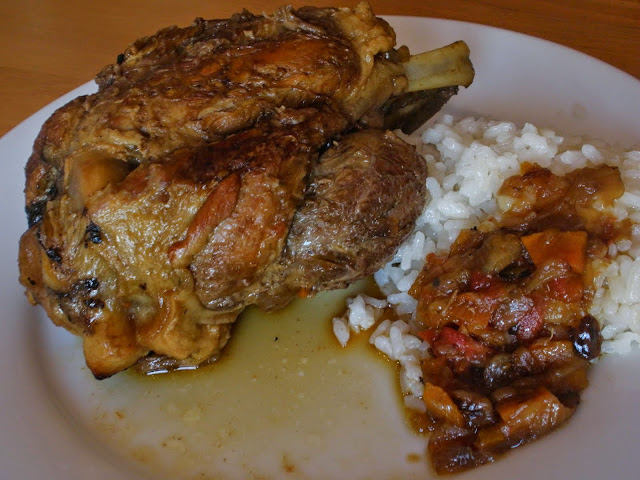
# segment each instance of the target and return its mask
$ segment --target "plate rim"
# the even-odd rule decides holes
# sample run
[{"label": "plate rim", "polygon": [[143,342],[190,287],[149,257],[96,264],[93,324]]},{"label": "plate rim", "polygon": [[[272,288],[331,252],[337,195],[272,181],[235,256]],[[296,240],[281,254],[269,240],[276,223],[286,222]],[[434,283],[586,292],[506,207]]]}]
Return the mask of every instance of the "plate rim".
[{"label": "plate rim", "polygon": [[[587,59],[590,63],[615,71],[617,75],[622,75],[635,82],[637,89],[640,93],[640,80],[626,72],[601,60],[567,46],[556,43],[539,37],[512,30],[477,23],[431,17],[387,15],[382,17],[386,19],[416,21],[433,21],[459,24],[473,28],[487,29],[499,32],[505,32],[511,35],[518,35],[540,43],[552,45],[556,48],[560,47],[574,56],[577,55],[583,59]],[[96,87],[94,80],[89,80],[46,105],[30,115],[0,138],[0,153],[6,145],[18,139],[13,138],[27,133],[31,134],[30,129],[34,127],[36,135],[45,119],[55,110],[80,94],[84,94],[89,89]],[[0,453],[0,458],[10,453],[11,449],[2,449],[4,453]],[[98,471],[95,478],[103,478]],[[0,433],[0,444],[4,435]],[[0,360],[4,354],[0,351]],[[0,393],[0,398],[4,397],[4,393]],[[0,421],[3,414],[0,412]],[[59,466],[64,469],[65,465]],[[1,332],[4,327],[0,327]],[[31,150],[31,144],[28,149]]]}]

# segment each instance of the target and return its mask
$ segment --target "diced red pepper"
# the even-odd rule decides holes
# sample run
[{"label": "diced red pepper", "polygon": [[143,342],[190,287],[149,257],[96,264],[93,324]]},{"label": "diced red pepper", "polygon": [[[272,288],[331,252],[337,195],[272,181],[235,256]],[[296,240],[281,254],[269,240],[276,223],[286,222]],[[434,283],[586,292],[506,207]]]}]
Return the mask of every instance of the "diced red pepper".
[{"label": "diced red pepper", "polygon": [[573,274],[572,276],[553,279],[549,282],[550,292],[551,296],[555,299],[568,303],[576,302],[580,301],[583,295],[584,291],[582,278]]},{"label": "diced red pepper", "polygon": [[490,287],[492,284],[493,279],[491,275],[486,274],[482,272],[478,272],[476,271],[471,274],[470,282],[469,287],[471,291],[476,291]]},{"label": "diced red pepper", "polygon": [[436,344],[445,345],[450,345],[463,355],[466,360],[471,361],[481,361],[487,358],[492,352],[490,348],[475,340],[469,336],[457,330],[450,327],[444,327],[435,341]]},{"label": "diced red pepper", "polygon": [[532,340],[536,337],[543,325],[544,321],[542,313],[545,300],[537,296],[532,296],[534,304],[533,308],[524,313],[524,314],[518,322],[516,335],[519,341],[526,342]]}]

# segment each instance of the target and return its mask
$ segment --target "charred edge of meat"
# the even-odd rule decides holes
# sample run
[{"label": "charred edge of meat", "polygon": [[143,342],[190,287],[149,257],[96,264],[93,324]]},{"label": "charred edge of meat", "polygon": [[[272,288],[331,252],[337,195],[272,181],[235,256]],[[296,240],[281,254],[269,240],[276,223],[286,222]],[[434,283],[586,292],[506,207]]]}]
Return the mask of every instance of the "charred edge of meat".
[{"label": "charred edge of meat", "polygon": [[26,216],[27,216],[28,227],[30,228],[42,221],[43,217],[48,201],[56,196],[57,188],[55,181],[50,180],[47,189],[43,195],[39,197],[39,199],[34,201],[29,205],[25,207]]},{"label": "charred edge of meat", "polygon": [[74,295],[81,294],[86,296],[95,294],[95,292],[99,289],[100,285],[100,281],[94,277],[82,279],[74,283],[71,288],[71,294]]},{"label": "charred edge of meat", "polygon": [[458,91],[458,86],[451,86],[436,89],[414,92],[410,92],[391,98],[382,108],[382,113],[384,117],[384,129],[400,129],[406,134],[411,134],[437,113]]},{"label": "charred edge of meat", "polygon": [[29,229],[42,221],[44,213],[48,199],[43,199],[32,203],[25,208],[27,219]]},{"label": "charred edge of meat", "polygon": [[92,222],[87,225],[85,232],[85,242],[90,242],[95,244],[99,244],[102,242],[101,231],[99,226]]},{"label": "charred edge of meat", "polygon": [[41,249],[45,252],[46,256],[52,261],[56,263],[62,263],[62,255],[59,247],[53,246],[49,246],[44,243],[40,229],[36,229],[36,237]]},{"label": "charred edge of meat", "polygon": [[98,279],[94,277],[86,279],[79,281],[79,286],[80,286],[87,289],[88,290],[97,290],[99,287],[100,283]]},{"label": "charred edge of meat", "polygon": [[53,248],[47,248],[46,247],[45,252],[48,258],[54,262],[59,263],[62,261],[62,256],[61,256],[59,248],[51,247]]},{"label": "charred edge of meat", "polygon": [[34,200],[28,205],[25,208],[28,225],[29,229],[43,220],[43,217],[48,201],[56,197],[58,190],[57,183],[60,176],[58,170],[50,167],[40,183],[40,189],[44,192],[40,195],[36,196]]},{"label": "charred edge of meat", "polygon": [[104,301],[101,300],[96,298],[90,298],[92,299],[85,300],[84,303],[88,308],[95,309],[102,309],[106,306],[105,305]]}]

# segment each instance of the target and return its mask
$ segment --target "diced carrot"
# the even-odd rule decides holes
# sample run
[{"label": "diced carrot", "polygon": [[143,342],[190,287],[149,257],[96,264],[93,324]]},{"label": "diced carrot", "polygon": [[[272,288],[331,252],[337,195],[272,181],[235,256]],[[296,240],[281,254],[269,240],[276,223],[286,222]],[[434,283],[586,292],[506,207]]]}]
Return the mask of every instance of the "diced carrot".
[{"label": "diced carrot", "polygon": [[491,425],[491,426],[479,429],[477,435],[474,445],[478,449],[486,451],[494,451],[503,449],[507,446],[505,437],[498,425]]},{"label": "diced carrot", "polygon": [[572,409],[566,407],[546,387],[539,387],[530,397],[523,401],[507,401],[497,406],[496,409],[502,420],[501,429],[507,440],[512,444],[533,439],[549,432],[557,427],[573,413]]},{"label": "diced carrot", "polygon": [[423,400],[425,404],[427,413],[434,419],[448,423],[462,428],[465,424],[464,417],[457,406],[447,392],[440,387],[429,382],[426,382],[423,394]]},{"label": "diced carrot", "polygon": [[548,230],[521,237],[520,238],[535,265],[539,266],[550,260],[560,260],[566,262],[576,273],[583,273],[585,261],[587,234],[585,231],[571,231],[563,232],[555,230]]}]

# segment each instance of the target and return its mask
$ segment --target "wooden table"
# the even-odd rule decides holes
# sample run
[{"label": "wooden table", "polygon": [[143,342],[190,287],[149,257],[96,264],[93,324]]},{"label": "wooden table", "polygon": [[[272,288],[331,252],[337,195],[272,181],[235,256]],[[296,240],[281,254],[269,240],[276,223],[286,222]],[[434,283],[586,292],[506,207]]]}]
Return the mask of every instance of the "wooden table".
[{"label": "wooden table", "polygon": [[[4,134],[31,114],[66,92],[90,80],[101,67],[115,60],[116,55],[137,37],[153,33],[161,27],[173,24],[188,25],[195,17],[216,18],[226,17],[244,7],[255,13],[270,12],[286,0],[244,0],[237,2],[226,0],[24,0],[1,2],[0,9],[0,100],[2,114],[0,118],[0,135]],[[369,0],[378,15],[409,15],[448,18],[496,26],[537,36],[568,46],[603,60],[640,79],[640,0],[449,0],[442,2],[421,1]],[[305,4],[343,6],[353,6],[358,0],[309,0],[290,2],[297,6]]]}]

